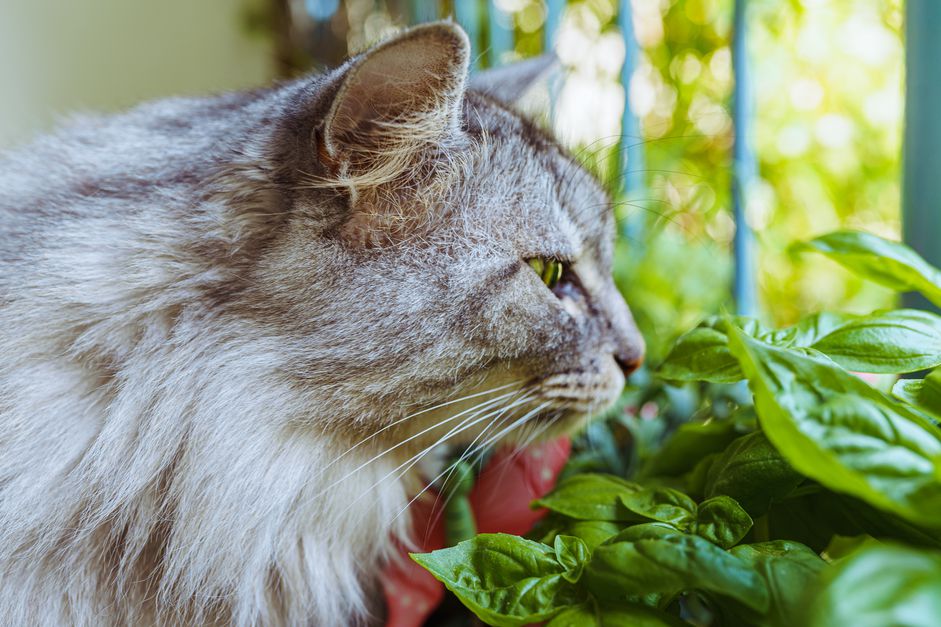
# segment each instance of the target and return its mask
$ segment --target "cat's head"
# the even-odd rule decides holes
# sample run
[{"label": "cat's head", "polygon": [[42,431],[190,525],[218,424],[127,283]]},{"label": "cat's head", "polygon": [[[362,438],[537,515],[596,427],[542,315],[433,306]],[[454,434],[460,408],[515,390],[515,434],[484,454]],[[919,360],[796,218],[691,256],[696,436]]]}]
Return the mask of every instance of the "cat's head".
[{"label": "cat's head", "polygon": [[338,428],[351,424],[368,433],[435,404],[470,397],[401,422],[404,433],[413,434],[426,425],[446,422],[470,438],[490,424],[489,434],[513,433],[522,422],[567,424],[605,409],[620,395],[626,376],[641,363],[645,346],[611,277],[615,222],[610,203],[600,185],[544,132],[513,111],[514,101],[542,70],[538,60],[468,79],[469,41],[462,30],[451,23],[436,23],[413,28],[353,59],[324,80],[294,85],[275,134],[277,171],[273,173],[290,205],[283,223],[267,239],[252,278],[252,308],[283,339],[290,354],[288,374],[317,401]]}]

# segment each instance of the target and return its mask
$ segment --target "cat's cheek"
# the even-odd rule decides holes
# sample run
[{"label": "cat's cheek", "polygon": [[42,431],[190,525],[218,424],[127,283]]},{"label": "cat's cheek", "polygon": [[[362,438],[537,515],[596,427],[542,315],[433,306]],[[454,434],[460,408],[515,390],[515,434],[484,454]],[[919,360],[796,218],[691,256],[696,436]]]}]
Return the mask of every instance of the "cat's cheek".
[{"label": "cat's cheek", "polygon": [[612,355],[604,357],[603,364],[602,380],[604,384],[599,395],[599,404],[603,405],[602,411],[607,409],[617,401],[626,384],[626,378],[620,366]]},{"label": "cat's cheek", "polygon": [[571,319],[576,321],[580,319],[584,318],[585,314],[584,310],[577,301],[571,298],[563,296],[559,299],[559,303],[563,312],[568,315]]}]

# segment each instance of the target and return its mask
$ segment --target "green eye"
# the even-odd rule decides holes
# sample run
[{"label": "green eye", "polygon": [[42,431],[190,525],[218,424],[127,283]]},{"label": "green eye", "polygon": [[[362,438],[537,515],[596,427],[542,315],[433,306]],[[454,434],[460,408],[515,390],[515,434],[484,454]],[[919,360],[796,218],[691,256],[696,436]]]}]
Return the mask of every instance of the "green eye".
[{"label": "green eye", "polygon": [[563,273],[563,263],[555,259],[539,258],[532,258],[527,262],[540,277],[543,282],[549,289],[553,289],[558,283]]}]

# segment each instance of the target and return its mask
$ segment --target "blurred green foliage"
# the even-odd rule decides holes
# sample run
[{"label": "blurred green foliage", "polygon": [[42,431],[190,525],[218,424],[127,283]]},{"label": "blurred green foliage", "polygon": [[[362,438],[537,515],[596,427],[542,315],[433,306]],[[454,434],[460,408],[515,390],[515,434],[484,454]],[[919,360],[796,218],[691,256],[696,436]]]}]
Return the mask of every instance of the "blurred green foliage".
[{"label": "blurred green foliage", "polygon": [[[904,61],[901,0],[880,0],[867,3],[813,0],[751,0],[748,44],[756,87],[753,138],[759,160],[759,179],[748,193],[748,215],[759,245],[759,288],[763,314],[774,325],[790,324],[808,312],[831,309],[864,313],[893,304],[892,294],[820,259],[801,259],[787,253],[787,243],[840,227],[858,228],[895,238],[899,231],[899,185]],[[732,0],[677,0],[634,3],[634,23],[642,51],[631,87],[631,104],[642,121],[647,163],[645,195],[620,208],[622,214],[645,213],[646,241],[623,241],[622,249],[643,248],[640,255],[623,254],[616,275],[649,340],[653,362],[693,317],[702,316],[728,301],[731,271],[730,246],[735,227],[730,216],[730,174],[733,131],[729,105],[733,84],[730,49]],[[570,2],[570,13],[590,9],[598,17],[600,33],[616,30],[613,0]]]}]

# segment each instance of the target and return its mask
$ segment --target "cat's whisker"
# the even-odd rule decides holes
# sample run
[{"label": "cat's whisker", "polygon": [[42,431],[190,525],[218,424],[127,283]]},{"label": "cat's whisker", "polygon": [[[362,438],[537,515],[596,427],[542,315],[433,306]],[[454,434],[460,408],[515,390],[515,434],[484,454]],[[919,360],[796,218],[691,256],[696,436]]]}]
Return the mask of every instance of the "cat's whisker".
[{"label": "cat's whisker", "polygon": [[[433,450],[455,435],[464,431],[488,419],[492,418],[494,414],[503,410],[499,409],[480,417],[474,416],[468,417],[431,445],[424,448],[375,482],[351,502],[347,509],[353,505],[388,479],[397,473],[396,480],[400,479]],[[528,402],[532,397],[524,397],[515,401],[508,407],[513,407]]]},{"label": "cat's whisker", "polygon": [[522,429],[531,428],[529,433],[520,438],[510,455],[501,461],[500,464],[503,468],[500,479],[502,481],[503,474],[510,468],[512,463],[521,456],[530,445],[553,425],[560,416],[559,412],[555,412],[547,419],[537,422],[531,421],[527,424],[522,425]]},{"label": "cat's whisker", "polygon": [[[425,487],[408,502],[390,521],[390,527],[400,515],[406,511],[419,498],[428,490],[441,480],[443,475],[448,474],[442,481],[442,492],[445,490],[448,482],[458,464],[465,460],[469,456],[484,450],[482,446],[475,447],[475,445],[481,437],[485,435],[493,426],[499,424],[504,420],[503,416],[509,410],[514,408],[514,406],[508,406],[502,411],[491,417],[491,421],[486,425],[462,454],[459,458],[450,464],[435,477],[426,483]],[[451,496],[450,494],[445,497],[445,501],[441,511],[449,504]],[[442,494],[437,494],[435,501],[436,506]],[[433,525],[433,520],[428,522]]]},{"label": "cat's whisker", "polygon": [[509,469],[514,460],[518,458],[535,439],[547,431],[555,424],[562,415],[562,412],[556,411],[549,415],[543,420],[538,423],[530,422],[522,427],[532,426],[532,431],[527,438],[521,438],[521,443],[517,444],[511,454],[500,462],[504,473]]},{"label": "cat's whisker", "polygon": [[[402,477],[409,472],[414,465],[420,462],[422,458],[432,451],[445,443],[450,438],[487,420],[495,421],[506,412],[514,408],[527,403],[534,398],[530,395],[526,395],[516,400],[511,403],[511,404],[482,416],[473,418],[473,422],[469,422],[469,419],[456,426],[434,443],[421,451],[394,470],[393,473],[400,469],[403,465],[408,464],[408,466],[403,472],[399,474],[398,478]],[[379,481],[385,480],[388,476]],[[483,431],[486,431],[486,426]]]},{"label": "cat's whisker", "polygon": [[[539,412],[548,407],[549,403],[543,403],[527,413],[521,418],[517,420],[494,436],[490,438],[479,446],[479,450],[484,450],[490,444],[494,442],[517,426],[524,423]],[[389,522],[390,526],[419,498],[428,490],[432,487],[437,480],[443,475],[453,469],[453,465],[451,465],[431,481],[402,508]]]},{"label": "cat's whisker", "polygon": [[[529,447],[538,437],[544,433],[554,424],[556,416],[552,416],[551,419],[545,420],[538,422],[530,422],[523,426],[524,430],[519,441],[516,446],[517,450],[523,450]],[[528,434],[524,429],[528,428]]]},{"label": "cat's whisker", "polygon": [[312,496],[311,499],[315,499],[327,493],[334,488],[380,458],[431,431],[438,428],[442,425],[457,419],[467,414],[481,409],[485,409],[493,406],[517,393],[516,391],[512,391],[499,396],[462,411],[455,415],[434,424],[418,432],[375,455],[352,470],[340,478],[336,480]]},{"label": "cat's whisker", "polygon": [[[485,449],[475,447],[479,440],[485,436],[490,429],[504,420],[503,416],[515,406],[512,405],[505,408],[494,416],[490,423],[486,425],[465,449],[459,457],[445,468],[440,474],[427,484],[430,486],[441,480],[442,490],[436,495],[435,502],[436,507],[447,487],[453,473],[457,466],[471,456],[477,454],[477,462],[479,462]],[[447,506],[450,501],[452,495],[448,494],[445,499],[442,509]],[[415,499],[414,498],[404,507],[407,509]],[[442,480],[442,476],[446,471],[447,475]],[[400,513],[393,519],[393,521],[397,518]]]},{"label": "cat's whisker", "polygon": [[561,414],[558,412],[554,412],[549,420],[542,422],[529,422],[522,425],[523,428],[528,427],[532,428],[531,433],[527,435],[524,433],[519,442],[515,446],[517,453],[521,451],[533,443],[538,435],[546,431],[556,420]]},{"label": "cat's whisker", "polygon": [[[496,443],[493,439],[489,439],[476,448],[474,452],[475,458],[473,463],[482,465],[483,459],[487,452]],[[520,430],[524,430],[532,423],[526,422],[519,426]],[[493,427],[500,427],[508,421],[502,421],[500,424],[494,423]]]},{"label": "cat's whisker", "polygon": [[[328,494],[331,490],[352,477],[364,468],[390,452],[425,433],[465,415],[470,414],[460,422],[459,426],[473,420],[483,412],[490,411],[494,405],[509,398],[519,391],[512,391],[476,405],[437,423],[412,436],[405,441],[399,443],[382,451],[335,481],[304,499],[299,506],[303,506]],[[363,494],[371,492],[375,487],[389,476],[388,475],[365,490]],[[356,498],[350,506],[356,503],[360,498]]]},{"label": "cat's whisker", "polygon": [[[493,411],[490,407],[482,408],[478,406],[472,409],[478,410],[459,422],[459,424],[441,438],[434,444],[426,448],[422,449],[372,484],[351,502],[343,511],[344,513],[353,507],[360,499],[369,494],[382,483],[395,474],[402,468],[417,458],[420,462],[420,457],[427,453],[436,446],[442,442],[453,433],[455,429],[461,429],[470,422],[473,421],[484,412]],[[365,466],[361,466],[352,472],[346,475],[326,488],[314,494],[309,500],[315,500],[324,494],[344,480],[352,476],[356,472]],[[406,471],[398,475],[397,479],[402,477],[408,469]]]},{"label": "cat's whisker", "polygon": [[[377,437],[384,432],[408,420],[418,416],[444,407],[482,396],[488,395],[501,390],[517,385],[521,381],[515,381],[500,386],[444,402],[418,411],[399,419],[385,426],[361,440],[349,448],[343,453],[326,465],[321,472],[322,473],[343,459],[356,449]],[[502,398],[506,395],[504,395],[496,398]]]},{"label": "cat's whisker", "polygon": [[550,402],[545,402],[535,408],[519,419],[515,421],[490,438],[481,445],[481,449],[484,449],[504,436],[519,426],[526,423],[531,418],[543,410],[550,406]]}]

